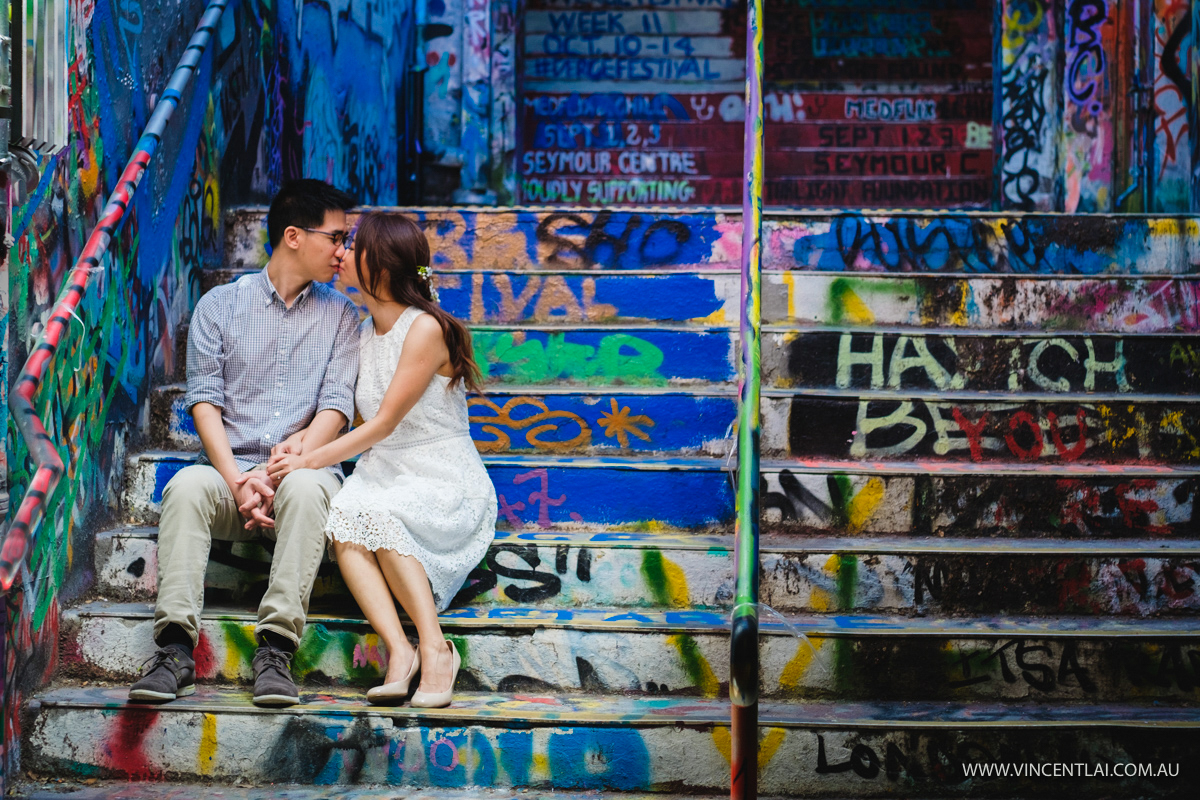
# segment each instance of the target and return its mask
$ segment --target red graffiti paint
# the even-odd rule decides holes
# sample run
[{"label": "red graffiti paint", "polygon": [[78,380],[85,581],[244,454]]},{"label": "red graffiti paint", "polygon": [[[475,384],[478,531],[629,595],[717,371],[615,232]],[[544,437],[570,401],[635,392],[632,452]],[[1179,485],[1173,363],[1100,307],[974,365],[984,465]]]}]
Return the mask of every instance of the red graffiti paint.
[{"label": "red graffiti paint", "polygon": [[1157,502],[1150,498],[1144,499],[1132,496],[1134,491],[1153,491],[1156,482],[1146,479],[1141,479],[1118,485],[1115,490],[1117,502],[1125,523],[1128,527],[1137,529],[1153,535],[1169,535],[1170,527],[1150,524],[1150,515],[1160,510]]},{"label": "red graffiti paint", "polygon": [[971,423],[964,415],[959,408],[955,407],[952,411],[953,418],[967,437],[972,461],[979,462],[983,460],[982,449],[982,432],[987,422],[989,414],[986,410],[977,423]]},{"label": "red graffiti paint", "polygon": [[112,734],[104,746],[106,766],[122,775],[133,778],[146,779],[161,777],[161,769],[152,765],[144,749],[144,739],[156,723],[160,712],[158,710],[131,706],[117,712]]},{"label": "red graffiti paint", "polygon": [[[1010,433],[1006,434],[1005,440],[1011,452],[1023,461],[1036,461],[1040,456],[1045,446],[1040,427],[1032,415],[1026,411],[1019,411],[1012,416],[1009,421]],[[1031,432],[1034,442],[1027,448],[1022,447],[1015,438],[1018,431],[1023,425]]]},{"label": "red graffiti paint", "polygon": [[193,656],[195,663],[195,673],[198,678],[213,678],[217,673],[217,664],[211,641],[205,633],[201,632]]},{"label": "red graffiti paint", "polygon": [[1052,440],[1058,455],[1067,461],[1074,461],[1080,459],[1087,446],[1087,427],[1085,411],[1081,408],[1076,410],[1077,436],[1075,443],[1068,447],[1064,443],[1057,415],[1052,411],[1048,413]]}]

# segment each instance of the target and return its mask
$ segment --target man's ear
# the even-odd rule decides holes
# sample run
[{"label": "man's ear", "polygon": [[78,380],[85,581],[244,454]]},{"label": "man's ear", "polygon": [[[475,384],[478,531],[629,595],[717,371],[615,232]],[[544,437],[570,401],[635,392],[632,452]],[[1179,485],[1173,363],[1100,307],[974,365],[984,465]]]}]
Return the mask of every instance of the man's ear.
[{"label": "man's ear", "polygon": [[293,250],[298,250],[301,242],[301,233],[300,229],[294,226],[288,226],[285,230],[282,239],[281,245],[289,248]]}]

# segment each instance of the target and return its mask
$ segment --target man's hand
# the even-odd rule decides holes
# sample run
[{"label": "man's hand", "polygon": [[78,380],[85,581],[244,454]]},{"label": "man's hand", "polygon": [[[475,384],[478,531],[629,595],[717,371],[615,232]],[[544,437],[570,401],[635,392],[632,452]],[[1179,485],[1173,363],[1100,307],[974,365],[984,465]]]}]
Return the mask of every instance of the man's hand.
[{"label": "man's hand", "polygon": [[297,432],[272,448],[271,452],[271,456],[291,454],[299,455],[303,453],[303,435],[305,431],[303,430]]},{"label": "man's hand", "polygon": [[235,481],[233,488],[239,512],[246,520],[245,527],[248,531],[255,527],[274,528],[274,520],[270,515],[272,511],[275,492],[271,479],[265,471],[255,470],[240,475]]},{"label": "man's hand", "polygon": [[272,456],[267,465],[267,472],[274,485],[278,485],[287,475],[296,470],[310,468],[306,458],[301,455],[281,454]]}]

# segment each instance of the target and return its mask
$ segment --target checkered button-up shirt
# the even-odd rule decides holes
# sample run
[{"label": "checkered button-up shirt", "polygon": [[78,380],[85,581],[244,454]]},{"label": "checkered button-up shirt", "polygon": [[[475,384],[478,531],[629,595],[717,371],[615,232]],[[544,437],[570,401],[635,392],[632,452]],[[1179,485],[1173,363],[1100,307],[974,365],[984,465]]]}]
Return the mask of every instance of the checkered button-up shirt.
[{"label": "checkered button-up shirt", "polygon": [[264,270],[212,290],[202,297],[195,308],[188,335],[186,407],[190,410],[198,402],[208,402],[222,409],[224,427],[239,468],[243,472],[267,461],[272,447],[308,425],[320,410],[335,409],[353,421],[355,382],[358,370],[359,314],[349,299],[325,285],[309,284],[288,309]]}]

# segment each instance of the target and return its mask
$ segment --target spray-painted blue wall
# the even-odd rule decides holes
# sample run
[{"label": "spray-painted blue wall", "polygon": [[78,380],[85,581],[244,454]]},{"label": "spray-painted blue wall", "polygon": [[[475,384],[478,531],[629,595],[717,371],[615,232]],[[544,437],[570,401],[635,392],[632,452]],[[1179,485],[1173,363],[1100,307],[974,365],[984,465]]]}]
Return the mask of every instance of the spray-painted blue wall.
[{"label": "spray-painted blue wall", "polygon": [[[59,445],[69,471],[48,503],[46,519],[7,606],[7,649],[2,769],[17,766],[21,701],[28,691],[48,679],[56,667],[59,609],[91,585],[91,536],[100,518],[112,512],[122,480],[127,441],[144,426],[149,387],[176,373],[177,337],[199,294],[202,267],[220,262],[223,236],[222,208],[267,200],[286,179],[305,176],[329,179],[369,204],[395,203],[407,149],[402,120],[413,32],[411,0],[307,0],[233,0],[183,100],[110,252],[104,276],[97,276],[47,377],[37,405]],[[25,204],[14,209],[2,300],[7,387],[25,361],[66,274],[79,253],[205,7],[203,0],[71,0],[68,57],[70,61],[69,147],[41,163],[41,179]],[[3,412],[7,434],[5,453],[11,508],[20,502],[32,472],[27,449]]]}]

